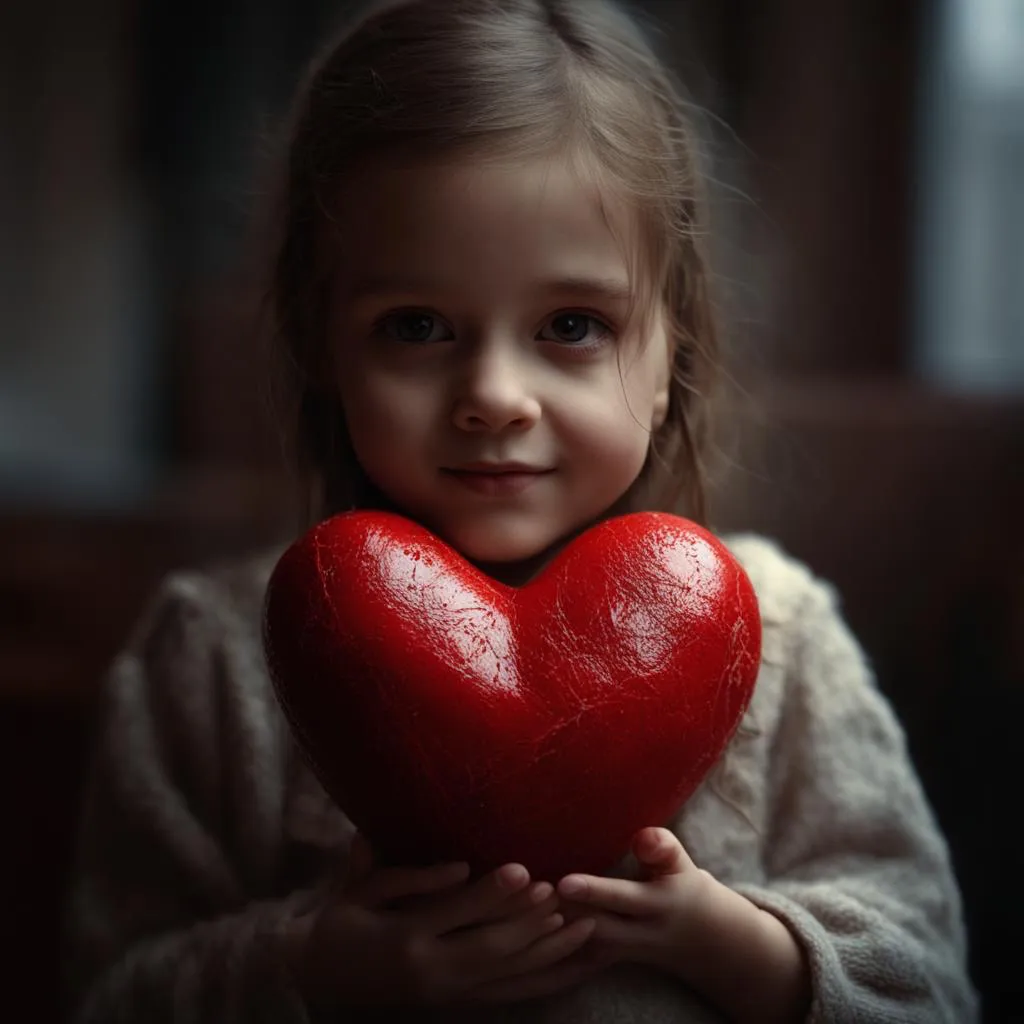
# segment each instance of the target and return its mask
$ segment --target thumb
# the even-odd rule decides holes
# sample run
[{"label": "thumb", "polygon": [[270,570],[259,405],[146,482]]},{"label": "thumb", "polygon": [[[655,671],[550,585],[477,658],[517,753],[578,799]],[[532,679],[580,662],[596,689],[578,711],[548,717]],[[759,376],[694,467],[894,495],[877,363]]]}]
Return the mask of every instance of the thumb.
[{"label": "thumb", "polygon": [[641,829],[634,837],[633,851],[641,868],[648,876],[659,875],[679,874],[693,866],[692,862],[676,835],[667,829],[659,827]]}]

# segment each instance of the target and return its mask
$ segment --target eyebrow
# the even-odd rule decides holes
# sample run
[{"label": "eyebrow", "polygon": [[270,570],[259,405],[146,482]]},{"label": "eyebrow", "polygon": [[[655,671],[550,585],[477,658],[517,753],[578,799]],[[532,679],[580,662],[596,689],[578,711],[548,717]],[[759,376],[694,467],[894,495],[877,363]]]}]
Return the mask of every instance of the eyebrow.
[{"label": "eyebrow", "polygon": [[[628,303],[634,295],[628,281],[618,278],[606,278],[579,276],[564,276],[534,283],[534,289],[543,295],[566,294],[591,297],[619,303]],[[439,283],[426,280],[372,278],[357,279],[345,292],[349,301],[359,301],[391,295],[444,291],[445,287]]]}]

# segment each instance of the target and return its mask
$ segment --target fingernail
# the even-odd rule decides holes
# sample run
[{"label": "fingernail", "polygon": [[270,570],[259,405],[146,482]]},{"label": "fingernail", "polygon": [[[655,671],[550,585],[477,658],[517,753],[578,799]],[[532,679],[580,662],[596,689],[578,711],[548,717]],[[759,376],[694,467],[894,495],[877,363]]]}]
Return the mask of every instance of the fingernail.
[{"label": "fingernail", "polygon": [[558,888],[560,893],[569,898],[577,897],[583,894],[586,890],[586,884],[582,879],[571,877],[567,877],[560,882]]},{"label": "fingernail", "polygon": [[553,891],[553,886],[547,882],[543,882],[535,884],[530,893],[531,902],[538,903],[542,902],[550,896]]},{"label": "fingernail", "polygon": [[663,850],[666,844],[664,835],[659,832],[646,832],[638,842],[639,848],[649,854],[657,853]]},{"label": "fingernail", "polygon": [[499,869],[498,878],[499,882],[504,888],[511,889],[519,889],[528,879],[528,874],[525,868],[520,865],[506,865]]}]

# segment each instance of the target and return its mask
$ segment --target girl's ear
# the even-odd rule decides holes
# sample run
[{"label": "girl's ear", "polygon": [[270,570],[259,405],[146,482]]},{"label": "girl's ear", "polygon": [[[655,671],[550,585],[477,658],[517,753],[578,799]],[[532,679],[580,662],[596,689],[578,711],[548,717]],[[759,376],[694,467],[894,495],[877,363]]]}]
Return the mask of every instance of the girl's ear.
[{"label": "girl's ear", "polygon": [[656,391],[652,411],[652,419],[651,430],[655,434],[663,425],[667,416],[670,390],[669,385],[669,376],[666,372],[664,381],[659,380]]},{"label": "girl's ear", "polygon": [[657,321],[655,344],[660,347],[664,357],[658,360],[654,399],[652,409],[651,432],[655,433],[662,427],[667,416],[669,406],[674,352],[674,345],[665,326],[665,321],[663,317]]}]

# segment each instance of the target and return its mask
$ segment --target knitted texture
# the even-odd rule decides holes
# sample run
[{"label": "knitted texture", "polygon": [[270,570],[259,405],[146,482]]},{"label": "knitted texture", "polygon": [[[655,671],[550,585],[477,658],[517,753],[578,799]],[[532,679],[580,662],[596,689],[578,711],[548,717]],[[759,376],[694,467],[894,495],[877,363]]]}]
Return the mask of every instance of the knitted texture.
[{"label": "knitted texture", "polygon": [[[331,802],[296,751],[265,668],[260,637],[262,599],[274,556],[202,573],[176,574],[163,583],[106,682],[81,824],[76,871],[68,911],[68,981],[80,1023],[308,1024],[310,1017],[282,968],[275,948],[287,919],[301,912],[344,864],[354,827]],[[726,541],[751,576],[763,621],[763,658],[754,697],[731,745],[671,825],[697,864],[787,924],[808,952],[814,986],[809,1022],[969,1023],[977,1018],[977,998],[968,976],[960,897],[947,849],[907,753],[904,734],[840,615],[834,591],[764,538],[743,535]],[[504,1006],[413,1014],[416,1020],[585,1024],[704,1024],[725,1020],[672,977],[637,967],[617,967],[560,996]],[[352,1011],[340,1021],[371,1019]]]}]

